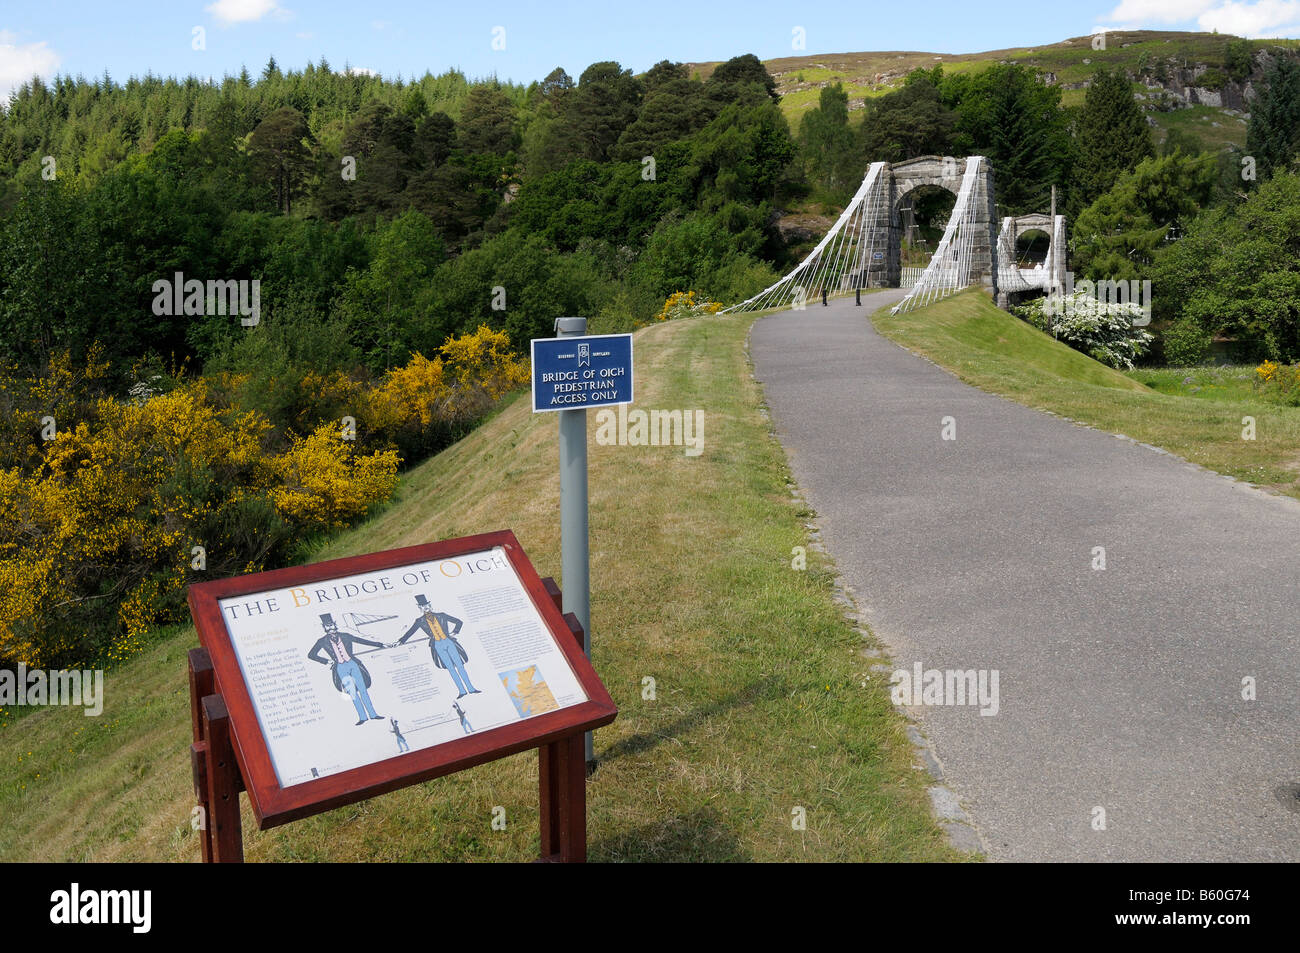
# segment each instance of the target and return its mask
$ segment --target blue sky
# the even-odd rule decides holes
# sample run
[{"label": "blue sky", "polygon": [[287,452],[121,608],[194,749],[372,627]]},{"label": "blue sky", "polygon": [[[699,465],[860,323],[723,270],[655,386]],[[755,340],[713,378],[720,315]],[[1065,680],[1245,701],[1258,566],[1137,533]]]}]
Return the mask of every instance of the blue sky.
[{"label": "blue sky", "polygon": [[[607,0],[603,2],[436,2],[264,0],[77,0],[10,3],[0,6],[0,100],[32,74],[111,75],[120,81],[133,74],[221,76],[246,66],[255,74],[273,54],[284,69],[325,57],[336,70],[347,64],[393,77],[459,68],[473,78],[490,75],[525,82],[544,77],[557,64],[576,76],[593,61],[613,59],[639,72],[661,59],[708,62],[751,51],[764,59],[795,54],[897,49],[957,53],[1045,43],[1093,32],[1097,27],[1214,30],[1252,36],[1300,35],[1300,0],[1107,0],[1060,5],[1048,0],[1006,0],[989,4],[964,0],[865,0],[792,3],[787,0]],[[202,29],[203,49],[196,49],[195,28]],[[804,50],[796,47],[798,28],[803,30]]]}]

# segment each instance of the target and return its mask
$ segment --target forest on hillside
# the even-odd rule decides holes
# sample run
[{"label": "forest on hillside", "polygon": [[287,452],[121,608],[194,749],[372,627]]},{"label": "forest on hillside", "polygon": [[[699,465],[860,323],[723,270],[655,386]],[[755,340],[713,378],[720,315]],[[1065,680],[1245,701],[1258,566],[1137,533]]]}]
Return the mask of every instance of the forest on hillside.
[{"label": "forest on hillside", "polygon": [[[393,493],[399,469],[445,446],[523,380],[527,340],[548,335],[557,314],[587,315],[596,334],[740,301],[771,283],[808,249],[777,228],[789,213],[838,214],[872,160],[980,153],[992,160],[1001,215],[1045,210],[1053,187],[1071,219],[1073,271],[1091,278],[1154,280],[1158,360],[1197,362],[1220,337],[1247,359],[1300,360],[1300,176],[1300,67],[1291,55],[1270,58],[1251,116],[1248,155],[1208,154],[1174,134],[1157,143],[1125,73],[1097,70],[1082,106],[1061,108],[1061,91],[1029,67],[1006,62],[970,74],[916,69],[901,86],[850,114],[845,89],[830,84],[794,130],[781,113],[773,78],[752,54],[725,61],[704,78],[666,59],[639,76],[615,62],[592,63],[576,80],[561,69],[530,85],[471,80],[454,72],[402,82],[316,64],[286,72],[272,59],[256,77],[31,80],[0,114],[0,661],[58,664],[129,656],[154,627],[182,619],[184,585],[200,577],[259,569],[299,557],[313,538],[361,518]],[[210,281],[242,286],[228,307],[212,308]]]}]

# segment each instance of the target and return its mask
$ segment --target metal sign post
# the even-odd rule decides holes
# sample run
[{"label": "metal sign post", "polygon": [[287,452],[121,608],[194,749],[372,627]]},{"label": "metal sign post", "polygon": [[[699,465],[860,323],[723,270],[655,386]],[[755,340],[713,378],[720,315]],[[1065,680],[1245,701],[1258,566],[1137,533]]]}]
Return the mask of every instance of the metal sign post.
[{"label": "metal sign post", "polygon": [[[559,411],[559,447],[563,612],[572,612],[583,630],[583,649],[590,660],[591,636],[589,570],[588,473],[586,409],[593,407],[600,409],[633,402],[633,344],[631,334],[586,336],[586,317],[562,317],[555,320],[556,338],[532,340],[532,396],[534,412]],[[591,732],[585,736],[585,757],[589,773],[596,766]]]},{"label": "metal sign post", "polygon": [[[559,453],[563,612],[574,612],[584,631],[584,652],[590,660],[591,648],[589,554],[589,513],[586,409],[563,409],[559,413]],[[562,317],[555,320],[555,334],[559,338],[586,335],[588,320],[584,317]],[[585,735],[585,758],[589,773],[595,766],[593,734],[588,731]]]}]

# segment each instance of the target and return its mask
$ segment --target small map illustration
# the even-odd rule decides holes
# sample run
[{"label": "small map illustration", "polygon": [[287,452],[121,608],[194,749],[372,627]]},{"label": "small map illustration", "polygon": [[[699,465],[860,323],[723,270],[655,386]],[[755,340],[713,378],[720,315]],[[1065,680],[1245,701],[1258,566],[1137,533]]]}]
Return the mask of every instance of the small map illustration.
[{"label": "small map illustration", "polygon": [[500,673],[500,677],[520,716],[525,718],[533,716],[558,708],[558,704],[535,664],[524,668],[504,673]]}]

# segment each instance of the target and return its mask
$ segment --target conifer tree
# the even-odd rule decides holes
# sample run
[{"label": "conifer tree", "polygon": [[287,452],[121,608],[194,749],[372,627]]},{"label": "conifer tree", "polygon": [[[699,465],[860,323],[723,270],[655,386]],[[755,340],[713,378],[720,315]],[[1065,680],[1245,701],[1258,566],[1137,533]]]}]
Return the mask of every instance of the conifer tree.
[{"label": "conifer tree", "polygon": [[1133,95],[1130,81],[1121,70],[1112,71],[1104,68],[1096,71],[1087,92],[1077,126],[1074,200],[1072,204],[1086,206],[1111,189],[1123,174],[1132,170],[1144,159],[1155,154],[1150,128]]},{"label": "conifer tree", "polygon": [[1266,73],[1265,80],[1251,109],[1251,116],[1247,131],[1247,153],[1256,159],[1258,180],[1262,181],[1285,167],[1300,149],[1300,62],[1289,56],[1276,57]]}]

